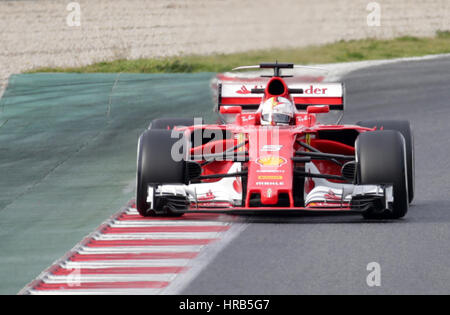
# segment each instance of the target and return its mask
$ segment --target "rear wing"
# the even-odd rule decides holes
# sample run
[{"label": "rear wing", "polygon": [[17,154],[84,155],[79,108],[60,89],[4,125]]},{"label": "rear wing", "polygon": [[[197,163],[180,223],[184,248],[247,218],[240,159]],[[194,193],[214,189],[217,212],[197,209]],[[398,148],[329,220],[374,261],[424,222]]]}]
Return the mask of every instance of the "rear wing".
[{"label": "rear wing", "polygon": [[[297,110],[306,110],[307,107],[313,105],[328,105],[331,110],[344,110],[344,100],[345,88],[343,84],[339,83],[304,83],[300,84],[293,84],[289,85],[289,89],[296,92],[291,94]],[[224,83],[218,83],[218,108],[220,113],[220,107],[225,106],[240,106],[244,110],[256,110],[259,108],[262,98],[261,94],[252,93],[252,90],[265,88],[262,84],[246,84]]]}]

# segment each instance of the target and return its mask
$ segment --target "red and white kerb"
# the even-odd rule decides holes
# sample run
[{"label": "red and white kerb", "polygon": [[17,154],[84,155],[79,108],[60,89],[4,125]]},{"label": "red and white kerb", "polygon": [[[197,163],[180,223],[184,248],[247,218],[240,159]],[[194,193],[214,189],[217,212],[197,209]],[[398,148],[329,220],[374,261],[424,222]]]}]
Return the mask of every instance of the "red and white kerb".
[{"label": "red and white kerb", "polygon": [[24,288],[19,294],[34,294],[38,295],[55,294],[161,294],[170,289],[171,285],[176,278],[188,272],[195,264],[195,259],[211,244],[218,241],[230,228],[234,217],[216,214],[187,214],[180,218],[142,218],[131,203],[130,206],[109,219],[62,258],[42,273],[39,277]]}]

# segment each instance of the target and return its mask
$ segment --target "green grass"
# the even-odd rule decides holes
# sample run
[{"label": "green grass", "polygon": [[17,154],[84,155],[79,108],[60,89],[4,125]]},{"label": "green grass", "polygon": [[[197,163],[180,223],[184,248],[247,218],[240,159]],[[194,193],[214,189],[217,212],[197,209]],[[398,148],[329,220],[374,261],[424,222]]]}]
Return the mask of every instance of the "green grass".
[{"label": "green grass", "polygon": [[248,65],[277,60],[299,64],[314,64],[395,58],[419,56],[434,54],[450,53],[450,31],[438,31],[435,37],[425,38],[406,36],[390,40],[366,39],[362,40],[340,41],[335,43],[319,46],[313,46],[301,48],[257,50],[240,53],[204,55],[190,55],[179,57],[157,58],[130,60],[121,59],[107,62],[101,62],[78,68],[41,68],[32,70],[31,72],[46,72],[105,73],[116,72],[139,73],[164,73],[221,72],[229,70],[240,65]]}]

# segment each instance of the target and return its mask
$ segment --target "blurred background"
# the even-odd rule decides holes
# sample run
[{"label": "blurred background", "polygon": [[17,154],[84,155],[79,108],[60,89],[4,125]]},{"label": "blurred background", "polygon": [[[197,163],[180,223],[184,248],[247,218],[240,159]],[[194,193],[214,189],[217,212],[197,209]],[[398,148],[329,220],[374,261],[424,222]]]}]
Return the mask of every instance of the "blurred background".
[{"label": "blurred background", "polygon": [[197,54],[231,53],[262,49],[302,47],[330,43],[342,40],[351,40],[367,38],[394,38],[404,36],[426,37],[435,35],[437,30],[450,30],[450,0],[380,0],[375,2],[366,0],[329,0],[311,1],[303,0],[261,1],[241,0],[101,0],[89,1],[45,0],[7,1],[0,1],[0,78],[2,86],[10,74],[41,67],[70,67],[117,59],[128,59]]}]

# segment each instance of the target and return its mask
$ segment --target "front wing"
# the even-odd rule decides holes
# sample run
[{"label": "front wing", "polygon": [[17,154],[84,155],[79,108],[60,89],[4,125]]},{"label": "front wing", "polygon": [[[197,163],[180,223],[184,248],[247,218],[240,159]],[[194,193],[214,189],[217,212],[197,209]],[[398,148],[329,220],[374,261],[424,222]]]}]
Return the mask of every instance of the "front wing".
[{"label": "front wing", "polygon": [[[152,205],[155,198],[184,198],[187,202],[188,206],[182,209],[174,209],[173,212],[194,213],[225,213],[242,214],[265,213],[345,213],[363,213],[370,209],[377,209],[381,211],[388,209],[393,201],[392,186],[356,185],[335,183],[319,178],[312,179],[314,183],[314,188],[304,193],[305,207],[243,207],[242,194],[236,187],[236,182],[241,179],[234,177],[226,177],[214,183],[205,183],[186,185],[162,185],[155,188],[149,187],[148,202]],[[233,174],[240,171],[241,163],[235,163],[227,173]],[[309,171],[318,172],[312,162]]]}]

